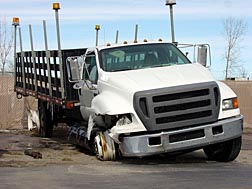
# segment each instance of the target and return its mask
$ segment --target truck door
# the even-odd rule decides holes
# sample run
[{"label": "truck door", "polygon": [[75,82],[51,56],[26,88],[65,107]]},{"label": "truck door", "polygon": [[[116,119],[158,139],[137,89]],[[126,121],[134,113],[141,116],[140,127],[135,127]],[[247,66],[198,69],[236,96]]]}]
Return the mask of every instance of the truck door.
[{"label": "truck door", "polygon": [[97,82],[98,76],[96,60],[95,52],[93,51],[89,52],[87,52],[85,58],[84,56],[84,61],[82,73],[82,78],[85,82],[84,81],[84,85],[79,91],[80,107],[81,113],[84,119],[87,120],[88,120],[89,116],[94,112],[91,107],[92,100],[97,94]]}]

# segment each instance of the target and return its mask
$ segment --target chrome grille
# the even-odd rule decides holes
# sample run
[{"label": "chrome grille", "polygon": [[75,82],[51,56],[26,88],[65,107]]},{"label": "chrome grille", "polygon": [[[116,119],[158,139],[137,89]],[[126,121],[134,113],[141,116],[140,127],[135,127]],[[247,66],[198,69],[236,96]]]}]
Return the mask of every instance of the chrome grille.
[{"label": "chrome grille", "polygon": [[218,118],[219,108],[220,93],[219,92],[218,85],[214,82],[209,82],[205,83],[186,85],[152,90],[137,92],[134,96],[134,107],[139,117],[149,131],[162,130],[167,129],[171,129],[179,127],[192,126],[217,121]]}]

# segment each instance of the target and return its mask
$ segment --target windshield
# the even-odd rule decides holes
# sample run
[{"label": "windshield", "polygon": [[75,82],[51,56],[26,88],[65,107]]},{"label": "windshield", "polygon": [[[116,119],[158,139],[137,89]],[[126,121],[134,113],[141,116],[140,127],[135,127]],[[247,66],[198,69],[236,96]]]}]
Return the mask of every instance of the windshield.
[{"label": "windshield", "polygon": [[159,67],[177,65],[188,64],[190,62],[181,51],[177,49],[174,45],[167,43],[160,44],[147,44],[139,45],[125,46],[112,48],[101,50],[101,67],[104,71],[111,72],[129,70],[143,69],[146,68]]}]

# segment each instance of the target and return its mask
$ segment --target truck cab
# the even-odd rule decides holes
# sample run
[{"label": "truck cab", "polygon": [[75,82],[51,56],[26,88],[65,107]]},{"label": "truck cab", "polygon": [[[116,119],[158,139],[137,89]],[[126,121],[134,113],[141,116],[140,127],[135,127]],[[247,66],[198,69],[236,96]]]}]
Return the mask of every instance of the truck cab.
[{"label": "truck cab", "polygon": [[[78,91],[80,103],[80,111],[83,118],[88,123],[82,135],[90,145],[94,144],[93,148],[99,160],[115,160],[118,156],[131,157],[143,157],[157,154],[190,151],[203,148],[209,159],[220,161],[232,161],[238,156],[241,146],[241,139],[243,124],[243,117],[240,113],[236,94],[228,87],[215,79],[207,68],[198,63],[192,63],[173,43],[159,42],[146,42],[142,43],[120,44],[88,48],[83,56],[67,57],[68,78],[70,82],[75,82],[73,88]],[[69,136],[77,134],[79,128],[70,128]]]}]

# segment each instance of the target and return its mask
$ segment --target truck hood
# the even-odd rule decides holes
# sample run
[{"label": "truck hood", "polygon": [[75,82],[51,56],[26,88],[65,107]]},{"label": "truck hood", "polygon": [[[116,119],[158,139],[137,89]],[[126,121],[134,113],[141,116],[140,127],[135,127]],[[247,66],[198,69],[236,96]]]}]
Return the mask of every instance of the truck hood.
[{"label": "truck hood", "polygon": [[161,88],[176,86],[181,85],[191,84],[204,82],[215,81],[214,77],[212,75],[208,69],[199,64],[188,64],[184,65],[179,65],[164,67],[160,67],[143,69],[117,72],[103,73],[100,79],[101,82],[107,85],[108,90],[111,86],[115,90],[116,88],[120,91],[127,93],[132,93],[132,97],[135,92],[140,91]]}]

